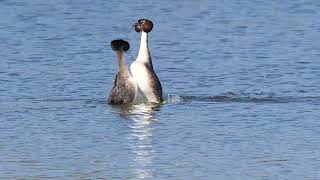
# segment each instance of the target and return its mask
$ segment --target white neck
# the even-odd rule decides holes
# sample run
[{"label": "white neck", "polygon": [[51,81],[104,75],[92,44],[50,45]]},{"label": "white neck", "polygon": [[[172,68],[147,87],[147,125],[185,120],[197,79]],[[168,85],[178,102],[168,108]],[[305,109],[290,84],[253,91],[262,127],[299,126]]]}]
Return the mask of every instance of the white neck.
[{"label": "white neck", "polygon": [[142,31],[141,38],[140,47],[137,59],[136,61],[140,61],[143,62],[151,64],[150,63],[150,55],[148,47],[148,33]]}]

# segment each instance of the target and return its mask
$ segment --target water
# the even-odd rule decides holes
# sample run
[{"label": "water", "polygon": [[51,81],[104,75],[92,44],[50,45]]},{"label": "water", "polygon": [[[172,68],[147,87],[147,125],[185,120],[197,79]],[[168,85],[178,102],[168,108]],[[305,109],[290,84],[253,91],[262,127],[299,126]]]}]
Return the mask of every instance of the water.
[{"label": "water", "polygon": [[[0,179],[113,179],[266,179],[320,179],[320,120],[320,50],[319,46],[320,30],[319,20],[320,5],[318,1],[220,1],[130,1],[126,2],[81,0],[77,1],[39,1],[0,0]],[[154,21],[155,26],[150,35],[150,46],[155,68],[168,97],[168,103],[159,106],[137,105],[130,107],[111,107],[105,101],[112,86],[117,67],[116,56],[109,46],[110,41],[117,38],[124,38],[132,44],[127,59],[131,64],[138,52],[140,34],[135,33],[131,25],[144,16]]]}]

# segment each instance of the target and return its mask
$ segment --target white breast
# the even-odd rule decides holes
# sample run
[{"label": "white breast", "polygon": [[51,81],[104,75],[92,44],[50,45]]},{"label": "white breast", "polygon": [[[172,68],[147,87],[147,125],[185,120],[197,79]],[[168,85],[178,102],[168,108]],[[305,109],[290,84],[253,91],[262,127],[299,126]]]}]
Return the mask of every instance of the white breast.
[{"label": "white breast", "polygon": [[148,70],[142,62],[136,61],[131,64],[131,72],[134,79],[138,85],[139,88],[141,92],[148,102],[157,102],[157,99],[150,85],[149,73]]},{"label": "white breast", "polygon": [[131,75],[130,78],[128,80],[134,87],[135,93],[133,94],[135,94],[133,102],[135,103],[139,102],[139,97],[140,99],[139,93],[138,86],[135,80]]}]

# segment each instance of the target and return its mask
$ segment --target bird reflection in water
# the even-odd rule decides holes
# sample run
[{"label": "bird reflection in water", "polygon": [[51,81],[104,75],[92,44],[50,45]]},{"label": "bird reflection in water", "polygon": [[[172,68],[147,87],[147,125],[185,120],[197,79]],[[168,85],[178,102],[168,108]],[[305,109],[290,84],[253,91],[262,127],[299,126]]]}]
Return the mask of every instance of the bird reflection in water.
[{"label": "bird reflection in water", "polygon": [[132,153],[133,164],[132,165],[133,170],[133,174],[135,178],[149,178],[154,177],[154,175],[151,168],[153,165],[155,149],[154,150],[152,139],[154,126],[153,125],[159,121],[155,115],[158,110],[162,107],[158,104],[137,104],[139,105],[123,106],[119,106],[120,116],[131,120],[128,124],[130,129],[131,129],[130,133],[128,137],[130,141],[130,149]]}]

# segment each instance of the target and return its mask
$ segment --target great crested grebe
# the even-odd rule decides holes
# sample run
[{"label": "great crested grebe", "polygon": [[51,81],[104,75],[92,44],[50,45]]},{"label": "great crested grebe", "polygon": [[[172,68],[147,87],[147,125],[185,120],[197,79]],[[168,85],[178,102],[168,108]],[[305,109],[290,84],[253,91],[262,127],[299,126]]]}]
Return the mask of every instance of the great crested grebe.
[{"label": "great crested grebe", "polygon": [[139,90],[148,102],[159,103],[163,101],[163,96],[162,87],[160,82],[153,68],[152,61],[150,53],[148,46],[148,33],[153,29],[153,24],[150,20],[146,19],[140,19],[134,26],[136,32],[141,32],[141,38],[140,47],[137,59],[131,64],[131,71],[132,75],[138,86]]},{"label": "great crested grebe", "polygon": [[116,76],[114,83],[114,85],[111,91],[108,99],[108,103],[110,104],[114,104],[118,105],[123,104],[127,104],[134,103],[137,95],[137,85],[130,73],[127,66],[124,54],[125,51],[129,50],[130,46],[129,43],[123,40],[119,39],[120,40],[113,40],[110,44],[113,50],[116,52],[119,64],[119,70]]}]

